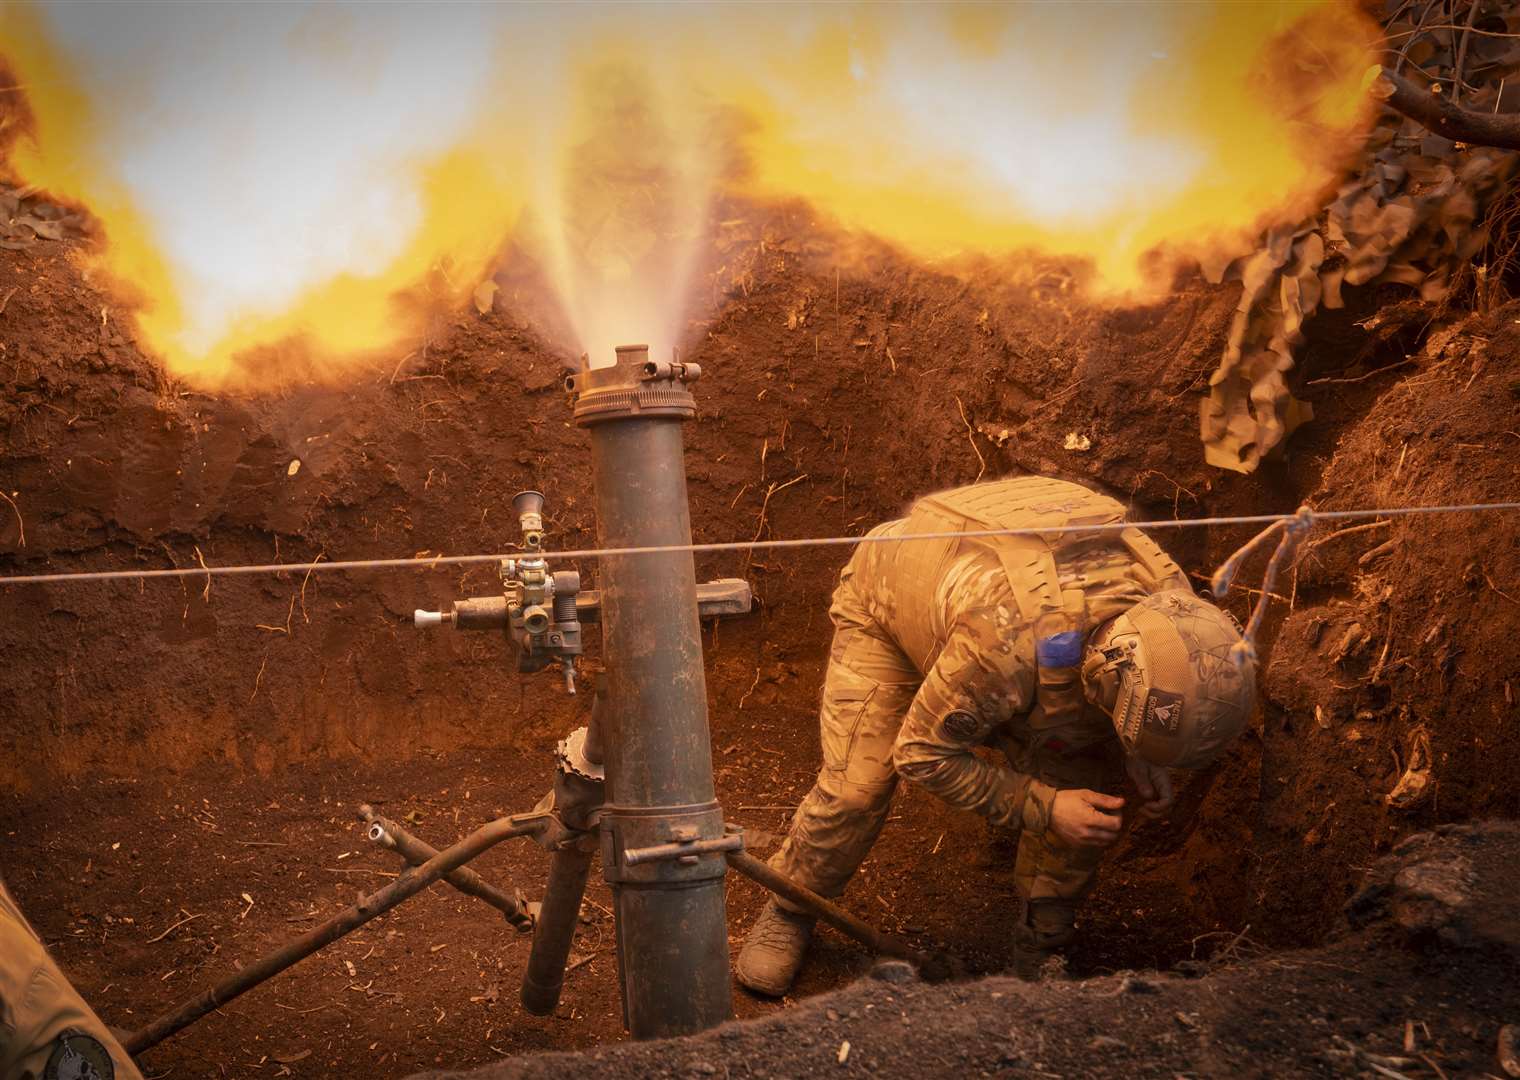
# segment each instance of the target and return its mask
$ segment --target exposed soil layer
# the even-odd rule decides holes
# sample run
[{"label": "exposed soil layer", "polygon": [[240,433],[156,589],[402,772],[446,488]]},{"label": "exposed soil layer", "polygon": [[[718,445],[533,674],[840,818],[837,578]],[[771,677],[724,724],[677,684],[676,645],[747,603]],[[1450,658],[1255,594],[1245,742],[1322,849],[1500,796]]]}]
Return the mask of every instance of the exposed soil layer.
[{"label": "exposed soil layer", "polygon": [[1200,977],[1119,975],[1089,980],[1030,983],[997,976],[969,984],[926,986],[901,962],[883,963],[869,978],[758,1023],[728,1025],[693,1038],[511,1060],[468,1073],[427,1074],[481,1080],[517,1080],[593,1073],[599,1077],[1083,1076],[1087,1077],[1474,1076],[1503,1074],[1497,1055],[1501,1025],[1513,1020],[1520,960],[1520,827],[1507,823],[1412,836],[1376,866],[1350,909],[1358,929],[1325,947],[1226,963]]},{"label": "exposed soil layer", "polygon": [[[494,814],[529,809],[548,784],[552,744],[582,720],[552,674],[520,678],[497,637],[412,630],[411,610],[491,590],[491,571],[478,569],[10,587],[0,612],[5,718],[0,727],[0,821],[9,883],[67,969],[110,1022],[132,1027],[382,883],[396,865],[358,840],[352,805],[375,800],[439,847]],[[1319,415],[1290,441],[1290,456],[1246,477],[1203,466],[1195,403],[1218,357],[1237,291],[1186,281],[1153,305],[1094,309],[1058,266],[987,266],[953,277],[835,234],[798,207],[723,207],[712,318],[691,325],[687,355],[705,368],[687,458],[697,540],[859,534],[932,489],[1013,472],[1047,472],[1103,487],[1150,519],[1342,506],[1514,497],[1520,305],[1446,325],[1428,307],[1367,290],[1313,323],[1294,389]],[[529,485],[547,492],[551,544],[587,547],[596,537],[585,443],[561,397],[562,358],[510,310],[441,314],[425,340],[340,387],[291,386],[257,397],[199,393],[166,381],[135,347],[127,317],[80,275],[78,247],[66,242],[0,252],[0,489],[0,565],[7,573],[504,551],[515,538],[508,498]],[[1373,857],[1411,829],[1493,813],[1517,813],[1515,691],[1520,689],[1520,564],[1512,519],[1466,515],[1383,526],[1316,546],[1288,590],[1294,609],[1274,653],[1263,720],[1223,764],[1188,781],[1170,822],[1135,830],[1114,855],[1070,962],[1077,974],[1176,965],[1237,939],[1298,948],[1321,938]],[[493,912],[440,886],[150,1053],[146,1065],[200,1075],[258,1064],[313,1076],[380,1076],[620,1039],[604,889],[596,885],[561,1016],[532,1021],[514,1003],[526,947]],[[757,612],[704,633],[719,798],[758,843],[781,830],[818,766],[815,706],[830,630],[825,609],[845,548],[699,558],[700,577],[747,576],[758,596]],[[845,901],[871,922],[951,949],[976,974],[1006,968],[1014,913],[1011,844],[905,784],[886,832]],[[1208,528],[1157,534],[1190,572],[1206,576],[1250,531]],[[1397,811],[1386,804],[1417,723],[1432,735],[1434,794]],[[836,987],[869,965],[862,950],[825,933],[797,995]],[[525,844],[492,852],[480,869],[535,895],[545,860]],[[730,883],[735,940],[761,902],[753,886]],[[1354,654],[1335,655],[1353,620],[1371,636]],[[1250,571],[1229,602],[1242,617],[1258,582]],[[736,994],[739,1016],[778,1008]]]}]

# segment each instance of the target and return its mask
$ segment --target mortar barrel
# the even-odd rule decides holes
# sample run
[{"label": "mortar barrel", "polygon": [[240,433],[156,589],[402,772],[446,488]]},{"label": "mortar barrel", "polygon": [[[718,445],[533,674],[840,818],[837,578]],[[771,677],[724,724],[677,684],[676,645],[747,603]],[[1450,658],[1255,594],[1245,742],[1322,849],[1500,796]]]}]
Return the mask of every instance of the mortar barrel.
[{"label": "mortar barrel", "polygon": [[[605,557],[600,567],[601,614],[609,693],[608,722],[603,734],[609,800],[601,819],[603,872],[613,888],[620,973],[626,1024],[635,1038],[688,1034],[715,1026],[730,1017],[731,1001],[722,853],[710,851],[691,862],[625,863],[624,850],[723,837],[724,825],[715,796],[694,560],[688,551]],[[681,546],[692,542],[682,427],[696,412],[679,365],[650,365],[647,346],[621,346],[614,366],[590,369],[572,377],[576,421],[590,430],[600,544],[605,547]]]}]

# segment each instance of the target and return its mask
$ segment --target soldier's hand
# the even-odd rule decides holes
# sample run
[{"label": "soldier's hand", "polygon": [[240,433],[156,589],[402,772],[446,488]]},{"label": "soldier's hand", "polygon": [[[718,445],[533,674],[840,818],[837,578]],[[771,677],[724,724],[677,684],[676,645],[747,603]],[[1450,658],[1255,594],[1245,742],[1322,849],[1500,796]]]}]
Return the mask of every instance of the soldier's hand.
[{"label": "soldier's hand", "polygon": [[1072,845],[1086,847],[1107,847],[1117,840],[1122,826],[1122,818],[1118,812],[1125,806],[1123,798],[1085,789],[1068,789],[1057,792],[1052,809],[1050,827],[1061,839]]},{"label": "soldier's hand", "polygon": [[1173,792],[1169,770],[1163,766],[1152,765],[1136,755],[1128,755],[1126,761],[1126,771],[1134,783],[1143,802],[1136,813],[1141,821],[1157,820],[1165,816],[1173,804]]}]

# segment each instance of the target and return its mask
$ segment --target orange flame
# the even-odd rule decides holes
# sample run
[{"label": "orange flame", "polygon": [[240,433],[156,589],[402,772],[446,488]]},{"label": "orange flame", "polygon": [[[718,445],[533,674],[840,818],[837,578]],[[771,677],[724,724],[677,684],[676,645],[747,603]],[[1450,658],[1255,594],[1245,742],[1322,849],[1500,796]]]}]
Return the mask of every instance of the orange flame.
[{"label": "orange flame", "polygon": [[[760,197],[804,196],[847,226],[874,233],[924,258],[1035,249],[1091,262],[1100,292],[1164,287],[1171,262],[1243,254],[1262,228],[1311,213],[1344,167],[1369,114],[1359,86],[1374,29],[1350,6],[1319,0],[1250,4],[1221,1],[1196,5],[864,6],[792,8],[588,8],[525,8],[351,10],[325,7],[146,8],[118,18],[12,4],[0,9],[0,53],[24,90],[29,123],[8,164],[23,179],[91,210],[105,231],[94,267],[131,298],[141,341],[175,374],[202,384],[253,387],[296,371],[338,374],[415,334],[430,304],[459,304],[486,277],[508,236],[531,234],[577,347],[608,358],[615,336],[675,345],[713,190],[726,182]],[[717,118],[737,112],[746,122],[722,128]],[[734,137],[746,168],[733,176]],[[175,35],[151,24],[174,19]]]},{"label": "orange flame", "polygon": [[931,257],[1034,249],[1091,259],[1107,287],[1125,291],[1145,285],[1146,255],[1161,246],[1191,255],[1246,251],[1263,227],[1310,213],[1337,177],[1370,115],[1360,84],[1374,28],[1350,7],[1304,0],[1282,4],[1056,5],[855,11],[818,30],[808,50],[781,54],[767,84],[754,88],[751,110],[761,121],[750,142],[754,186],[769,193],[800,193],[844,221]]}]

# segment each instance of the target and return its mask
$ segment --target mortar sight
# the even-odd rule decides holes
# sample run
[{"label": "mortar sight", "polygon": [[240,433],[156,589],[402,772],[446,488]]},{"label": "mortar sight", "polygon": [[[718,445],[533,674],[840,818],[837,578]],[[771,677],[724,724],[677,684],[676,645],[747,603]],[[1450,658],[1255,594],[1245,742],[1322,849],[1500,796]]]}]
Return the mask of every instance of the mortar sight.
[{"label": "mortar sight", "polygon": [[523,532],[525,547],[534,548],[541,546],[543,531],[542,509],[544,504],[544,497],[542,493],[532,490],[525,490],[514,496],[511,504],[514,512],[518,514],[521,528]]},{"label": "mortar sight", "polygon": [[548,632],[552,622],[549,612],[546,608],[540,605],[529,605],[523,608],[522,619],[524,628],[529,634],[540,635]]}]

